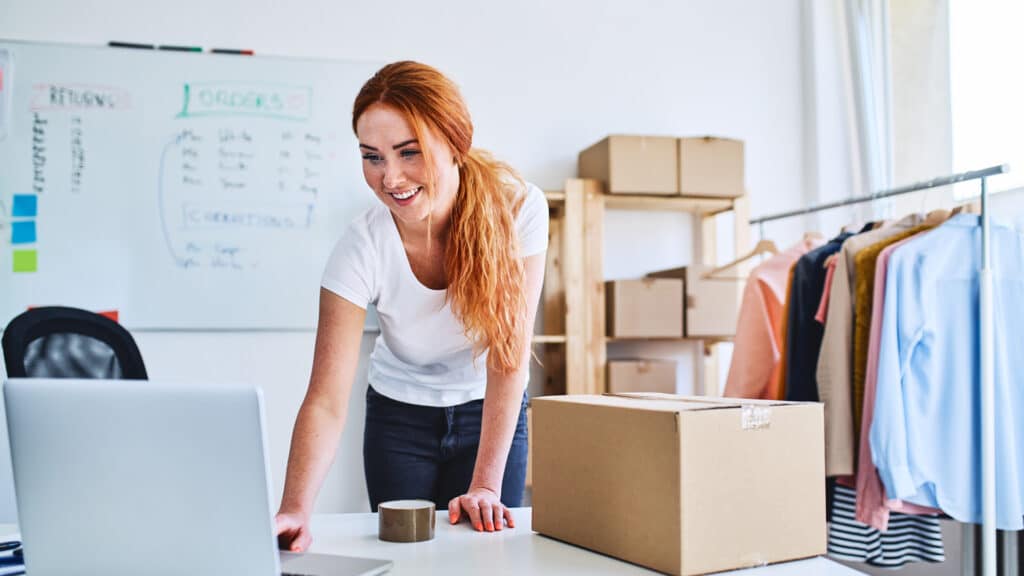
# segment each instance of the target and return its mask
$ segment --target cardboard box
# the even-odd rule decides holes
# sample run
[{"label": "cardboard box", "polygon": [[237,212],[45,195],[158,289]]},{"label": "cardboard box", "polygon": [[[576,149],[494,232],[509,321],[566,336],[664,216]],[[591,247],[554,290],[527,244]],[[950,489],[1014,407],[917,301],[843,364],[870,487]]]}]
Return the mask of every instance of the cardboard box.
[{"label": "cardboard box", "polygon": [[534,418],[533,529],[542,534],[673,575],[692,575],[753,566],[825,554],[826,550],[825,474],[822,405],[815,403],[793,403],[647,394],[611,396],[576,395],[535,398],[532,405]]},{"label": "cardboard box", "polygon": [[639,392],[676,393],[677,362],[667,360],[612,360],[607,362],[607,388],[610,393]]},{"label": "cardboard box", "polygon": [[744,142],[740,140],[712,137],[680,138],[678,144],[679,160],[679,176],[678,185],[679,193],[684,196],[698,196],[735,198],[745,194],[744,175]]},{"label": "cardboard box", "polygon": [[527,416],[528,450],[528,455],[525,485],[527,487],[532,487],[532,472],[533,450],[532,442],[528,442],[532,435],[532,409],[529,405],[526,412]]},{"label": "cardboard box", "polygon": [[733,278],[705,277],[706,272],[712,268],[700,265],[689,266],[654,272],[647,275],[651,278],[675,278],[684,280],[684,335],[691,338],[712,337],[728,338],[735,335],[744,284],[744,280]]},{"label": "cardboard box", "polygon": [[635,338],[683,337],[683,282],[678,279],[663,279],[645,278],[639,279],[610,281],[606,283],[606,319],[607,335],[611,337]]},{"label": "cardboard box", "polygon": [[578,177],[597,179],[606,183],[606,192],[613,194],[636,194],[675,195],[679,194],[678,157],[678,139],[671,137],[649,136],[612,135],[582,151],[578,157]]}]

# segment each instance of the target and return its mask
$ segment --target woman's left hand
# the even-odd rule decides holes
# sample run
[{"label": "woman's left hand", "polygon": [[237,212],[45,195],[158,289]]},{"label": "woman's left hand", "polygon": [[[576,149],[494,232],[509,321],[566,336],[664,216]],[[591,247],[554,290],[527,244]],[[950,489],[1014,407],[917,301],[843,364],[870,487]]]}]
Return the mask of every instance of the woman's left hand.
[{"label": "woman's left hand", "polygon": [[501,503],[499,495],[494,491],[487,488],[471,486],[467,493],[452,499],[449,503],[449,517],[451,524],[457,524],[464,515],[468,517],[475,530],[491,532],[503,529],[503,522],[507,522],[510,528],[514,528],[514,521],[511,511]]}]

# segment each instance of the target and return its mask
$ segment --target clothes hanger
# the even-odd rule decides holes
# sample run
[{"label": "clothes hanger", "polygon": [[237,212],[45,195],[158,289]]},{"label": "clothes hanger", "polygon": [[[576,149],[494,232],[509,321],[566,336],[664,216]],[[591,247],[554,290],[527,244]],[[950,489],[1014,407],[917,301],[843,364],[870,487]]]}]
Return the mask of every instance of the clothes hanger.
[{"label": "clothes hanger", "polygon": [[951,215],[966,214],[981,214],[980,202],[969,202],[958,206],[953,209]]},{"label": "clothes hanger", "polygon": [[941,209],[929,211],[922,222],[922,224],[936,226],[946,221],[952,214],[949,210]]},{"label": "clothes hanger", "polygon": [[720,279],[733,279],[740,280],[745,278],[736,276],[720,276],[720,274],[759,255],[770,254],[774,255],[780,252],[774,241],[761,239],[750,252],[728,263],[713,269],[701,275],[703,279],[709,279],[713,278]]}]

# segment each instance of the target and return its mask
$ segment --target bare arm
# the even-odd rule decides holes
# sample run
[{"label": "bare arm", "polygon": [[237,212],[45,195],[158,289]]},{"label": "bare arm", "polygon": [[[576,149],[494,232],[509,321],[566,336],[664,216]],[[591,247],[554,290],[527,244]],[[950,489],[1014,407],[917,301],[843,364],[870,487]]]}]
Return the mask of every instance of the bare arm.
[{"label": "bare arm", "polygon": [[299,411],[293,431],[283,496],[277,524],[280,538],[291,550],[304,550],[309,545],[308,523],[316,496],[332,463],[345,422],[354,374],[358,363],[362,333],[366,310],[325,289],[321,289],[319,318],[311,377],[306,395]]},{"label": "bare arm", "polygon": [[473,477],[467,496],[462,497],[461,508],[449,507],[451,521],[456,523],[464,507],[476,530],[501,530],[503,516],[512,527],[512,516],[499,502],[491,503],[484,501],[466,502],[467,497],[478,491],[490,492],[496,500],[500,500],[504,472],[521,405],[525,382],[528,374],[532,334],[545,268],[545,252],[525,258],[526,319],[522,333],[514,335],[522,341],[522,356],[519,369],[509,374],[502,374],[489,369],[483,409],[481,435]]}]

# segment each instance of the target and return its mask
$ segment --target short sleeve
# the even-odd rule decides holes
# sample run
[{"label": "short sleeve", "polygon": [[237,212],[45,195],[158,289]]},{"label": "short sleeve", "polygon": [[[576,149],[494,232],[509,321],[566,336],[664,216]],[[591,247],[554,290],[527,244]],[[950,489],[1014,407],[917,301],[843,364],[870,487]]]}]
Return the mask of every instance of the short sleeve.
[{"label": "short sleeve", "polygon": [[369,233],[369,228],[365,218],[361,218],[352,223],[336,244],[329,257],[321,281],[322,287],[364,309],[376,300],[376,250]]},{"label": "short sleeve", "polygon": [[546,197],[540,188],[532,184],[526,184],[526,196],[516,219],[516,226],[520,244],[520,254],[523,258],[544,252],[548,245],[549,212]]}]

